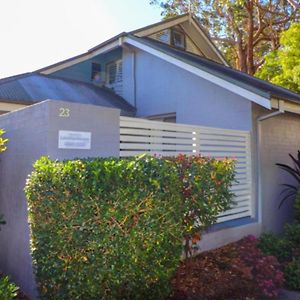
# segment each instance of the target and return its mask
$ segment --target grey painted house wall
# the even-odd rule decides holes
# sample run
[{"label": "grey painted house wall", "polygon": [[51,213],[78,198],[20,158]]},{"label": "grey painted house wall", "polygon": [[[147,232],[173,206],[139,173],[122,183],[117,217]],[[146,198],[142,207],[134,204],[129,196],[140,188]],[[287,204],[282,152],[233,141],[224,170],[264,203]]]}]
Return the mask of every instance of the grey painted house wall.
[{"label": "grey painted house wall", "polygon": [[[248,130],[252,130],[252,121],[251,102],[216,85],[208,81],[152,55],[139,50],[136,54],[136,94],[137,116],[146,116],[167,113],[176,112],[177,116],[177,122],[182,123],[231,129]],[[127,76],[124,76],[125,81]]]},{"label": "grey painted house wall", "polygon": [[[292,162],[288,155],[290,153],[296,155],[300,144],[300,119],[299,115],[290,113],[285,113],[261,122],[261,167],[259,172],[261,172],[262,202],[262,231],[282,232],[285,223],[293,221],[293,201],[286,201],[284,205],[279,210],[278,207],[282,196],[280,194],[283,188],[280,184],[285,183],[292,183],[293,179],[285,172],[279,169],[275,164],[282,163],[292,165]],[[253,109],[253,123],[255,127],[257,117],[271,112],[254,104]]]},{"label": "grey painted house wall", "polygon": [[[57,101],[47,101],[4,115],[0,116],[0,128],[4,128],[7,132],[6,136],[9,140],[7,151],[1,153],[0,170],[0,211],[4,216],[7,223],[0,232],[0,268],[4,273],[9,274],[14,282],[18,284],[27,295],[33,300],[37,298],[35,283],[32,268],[32,260],[30,255],[29,236],[29,229],[27,217],[27,203],[24,193],[26,179],[32,170],[32,165],[41,155],[47,155],[54,159],[68,159],[84,157],[119,156],[119,119],[120,111],[116,109],[104,108],[96,106]],[[58,130],[84,131],[91,132],[91,150],[58,149]],[[60,107],[69,109],[70,117],[59,117]]]}]

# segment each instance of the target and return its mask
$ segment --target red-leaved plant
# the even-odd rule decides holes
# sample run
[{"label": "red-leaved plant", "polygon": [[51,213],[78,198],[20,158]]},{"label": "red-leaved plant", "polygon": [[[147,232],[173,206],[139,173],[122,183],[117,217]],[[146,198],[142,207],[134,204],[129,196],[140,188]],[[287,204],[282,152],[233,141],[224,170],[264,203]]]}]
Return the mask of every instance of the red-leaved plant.
[{"label": "red-leaved plant", "polygon": [[284,280],[283,272],[280,269],[280,265],[276,257],[272,256],[264,256],[260,249],[257,248],[258,240],[253,236],[250,235],[239,241],[239,247],[240,257],[244,263],[248,266],[252,268],[252,274],[256,284],[257,289],[256,294],[257,297],[262,297],[273,298],[277,297],[279,292],[279,288],[282,287]]}]

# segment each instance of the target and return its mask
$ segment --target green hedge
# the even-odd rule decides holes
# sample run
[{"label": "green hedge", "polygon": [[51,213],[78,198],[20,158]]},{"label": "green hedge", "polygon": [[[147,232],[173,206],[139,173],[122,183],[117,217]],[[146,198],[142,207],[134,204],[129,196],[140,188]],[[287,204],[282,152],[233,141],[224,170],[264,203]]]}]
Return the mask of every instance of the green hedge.
[{"label": "green hedge", "polygon": [[[187,173],[187,166],[182,169],[182,162],[191,160],[185,157],[172,160],[144,156],[130,159],[95,159],[57,162],[44,157],[35,163],[35,169],[27,183],[26,190],[29,206],[29,218],[32,240],[32,253],[41,299],[164,299],[169,293],[169,281],[177,267],[182,250],[182,236],[191,226],[190,221],[183,220],[185,216],[191,219],[188,209],[193,212],[193,219],[199,212],[199,200],[204,208],[202,214],[206,213],[208,204],[213,207],[211,215],[221,211],[231,203],[232,196],[228,191],[233,175],[233,164],[228,161],[223,162],[212,159],[203,159],[195,163],[188,163],[192,169]],[[203,179],[204,185],[193,183]],[[194,210],[191,203],[197,203]],[[214,203],[214,193],[217,197]],[[205,167],[209,173],[204,172]]]}]

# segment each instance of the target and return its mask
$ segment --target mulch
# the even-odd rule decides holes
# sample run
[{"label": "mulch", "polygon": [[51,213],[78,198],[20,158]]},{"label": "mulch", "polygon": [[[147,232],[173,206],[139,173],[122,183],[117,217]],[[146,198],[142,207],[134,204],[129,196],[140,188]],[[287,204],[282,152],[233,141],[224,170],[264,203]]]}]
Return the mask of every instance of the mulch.
[{"label": "mulch", "polygon": [[202,253],[197,256],[186,260],[181,263],[172,281],[172,293],[169,300],[247,300],[254,299],[252,292],[254,289],[251,271],[238,257],[236,244],[232,243],[218,249]]}]

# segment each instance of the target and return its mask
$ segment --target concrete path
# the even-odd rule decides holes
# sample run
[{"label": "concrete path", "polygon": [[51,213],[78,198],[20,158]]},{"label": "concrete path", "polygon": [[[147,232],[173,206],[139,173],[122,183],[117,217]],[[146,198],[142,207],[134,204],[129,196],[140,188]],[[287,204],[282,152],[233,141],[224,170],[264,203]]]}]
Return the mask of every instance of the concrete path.
[{"label": "concrete path", "polygon": [[279,300],[300,300],[300,292],[296,292],[282,289],[278,298],[276,299]]}]

